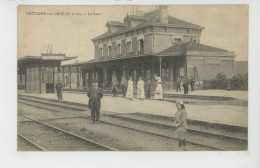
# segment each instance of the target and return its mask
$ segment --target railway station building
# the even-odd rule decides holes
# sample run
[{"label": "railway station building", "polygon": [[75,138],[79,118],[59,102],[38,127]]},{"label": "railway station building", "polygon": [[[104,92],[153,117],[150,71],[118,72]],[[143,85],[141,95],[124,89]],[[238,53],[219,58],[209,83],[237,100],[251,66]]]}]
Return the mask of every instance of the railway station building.
[{"label": "railway station building", "polygon": [[18,59],[18,70],[17,77],[18,89],[23,90],[25,90],[25,92],[34,93],[54,93],[55,91],[54,87],[56,83],[63,82],[63,73],[61,67],[61,61],[63,61],[78,58],[76,57],[68,57],[63,54],[48,53],[44,53],[40,55],[42,56],[26,56]]},{"label": "railway station building", "polygon": [[200,43],[200,38],[204,27],[190,23],[168,15],[168,6],[160,6],[159,9],[146,13],[139,11],[134,15],[125,15],[124,22],[114,21],[107,21],[105,25],[108,31],[92,39],[95,49],[95,58],[89,61],[62,66],[67,82],[65,84],[67,88],[76,89],[88,88],[91,84],[91,80],[96,80],[103,84],[104,88],[111,88],[112,73],[116,73],[119,82],[124,75],[128,79],[132,76],[135,88],[140,75],[145,81],[149,79],[155,82],[154,76],[160,76],[163,84],[164,89],[175,89],[177,79],[189,78],[193,76],[197,84],[202,84],[204,80],[214,79],[218,73],[223,72],[228,75],[234,74],[234,65],[235,53],[227,50]]}]

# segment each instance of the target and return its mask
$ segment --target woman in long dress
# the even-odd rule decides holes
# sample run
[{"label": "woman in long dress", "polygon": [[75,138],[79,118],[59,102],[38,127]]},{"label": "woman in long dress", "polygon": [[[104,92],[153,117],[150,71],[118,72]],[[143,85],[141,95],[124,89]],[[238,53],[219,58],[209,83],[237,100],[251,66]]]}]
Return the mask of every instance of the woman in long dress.
[{"label": "woman in long dress", "polygon": [[175,115],[175,121],[174,125],[176,128],[175,132],[174,130],[174,135],[178,140],[179,141],[178,146],[180,147],[184,147],[186,145],[185,140],[186,135],[187,131],[187,113],[185,109],[185,107],[183,101],[177,101],[176,104],[176,106],[178,110]]},{"label": "woman in long dress", "polygon": [[161,100],[163,99],[163,90],[161,82],[161,80],[158,76],[156,79],[157,79],[157,86],[156,87],[154,99]]},{"label": "woman in long dress", "polygon": [[137,84],[137,98],[141,100],[144,100],[145,96],[144,87],[144,83],[141,77],[139,77],[139,80]]},{"label": "woman in long dress", "polygon": [[128,84],[126,97],[130,99],[128,100],[132,100],[133,98],[133,84],[132,77],[130,77],[128,81]]}]

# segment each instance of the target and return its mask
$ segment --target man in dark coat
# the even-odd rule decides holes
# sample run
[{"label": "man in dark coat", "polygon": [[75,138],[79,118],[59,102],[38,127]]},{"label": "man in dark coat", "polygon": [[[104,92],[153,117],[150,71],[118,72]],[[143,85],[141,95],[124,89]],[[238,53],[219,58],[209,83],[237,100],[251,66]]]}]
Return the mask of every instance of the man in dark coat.
[{"label": "man in dark coat", "polygon": [[102,89],[98,87],[98,83],[95,81],[93,81],[93,85],[90,89],[87,94],[89,98],[89,108],[91,109],[91,113],[92,123],[90,124],[97,123],[99,124],[100,114],[101,103],[101,99],[103,96]]},{"label": "man in dark coat", "polygon": [[63,85],[61,83],[57,83],[55,87],[55,88],[57,92],[57,94],[58,100],[62,100],[63,99],[62,95],[62,91]]},{"label": "man in dark coat", "polygon": [[117,75],[116,77],[116,73],[114,70],[112,77],[112,89],[113,97],[117,97],[118,84]]},{"label": "man in dark coat", "polygon": [[184,93],[184,94],[188,94],[189,86],[189,80],[187,78],[183,81]]},{"label": "man in dark coat", "polygon": [[149,79],[148,79],[145,85],[145,91],[147,100],[148,99],[150,99],[150,93],[152,89],[152,84]]},{"label": "man in dark coat", "polygon": [[191,76],[190,81],[191,91],[194,91],[194,87],[195,81],[193,77],[194,76]]},{"label": "man in dark coat", "polygon": [[127,81],[123,75],[122,78],[121,83],[123,94],[124,99],[126,97],[127,85]]},{"label": "man in dark coat", "polygon": [[180,89],[181,83],[181,81],[179,77],[177,80],[177,87],[176,91],[177,93],[179,89],[180,91],[181,93],[181,87]]}]

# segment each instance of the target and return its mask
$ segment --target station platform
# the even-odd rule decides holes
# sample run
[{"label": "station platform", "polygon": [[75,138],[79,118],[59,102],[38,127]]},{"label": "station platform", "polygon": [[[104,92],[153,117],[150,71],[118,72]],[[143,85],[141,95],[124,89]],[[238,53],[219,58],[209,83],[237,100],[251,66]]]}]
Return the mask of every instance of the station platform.
[{"label": "station platform", "polygon": [[[248,127],[248,106],[220,105],[195,105],[187,104],[185,105],[188,117],[190,119],[209,122],[213,123],[217,123],[237,126]],[[175,103],[166,101],[151,100],[147,100],[142,101],[134,98],[133,101],[120,97],[114,97],[105,95],[101,101],[101,114],[103,110],[110,111],[118,113],[134,113],[138,112],[143,113],[160,115],[173,117],[177,111]],[[85,94],[81,94],[70,92],[63,92],[63,101],[78,103],[83,104],[88,104],[88,96]],[[39,97],[49,99],[57,100],[57,95],[54,93],[40,94],[30,93],[26,93],[23,91],[19,90],[17,95],[26,95]],[[233,96],[243,93],[237,92],[237,94],[229,94]],[[232,93],[232,91],[229,92]]]},{"label": "station platform", "polygon": [[[180,92],[176,92],[176,90],[165,90],[163,91],[164,95],[173,97],[193,99],[193,98],[198,99],[196,98],[212,99],[217,98],[222,99],[220,98],[233,99],[248,100],[248,91],[234,90],[229,90],[231,91],[225,90],[201,90],[189,91],[189,93],[188,95],[184,95],[183,90]],[[64,92],[86,94],[87,90],[88,89],[70,89],[66,88],[68,89],[64,89]],[[103,92],[106,94],[110,94],[112,93],[111,89],[105,89]],[[118,91],[118,95],[122,95],[122,90],[119,89]],[[154,94],[154,93],[152,90],[151,94],[151,98]],[[134,95],[136,95],[137,90],[134,90]]]}]

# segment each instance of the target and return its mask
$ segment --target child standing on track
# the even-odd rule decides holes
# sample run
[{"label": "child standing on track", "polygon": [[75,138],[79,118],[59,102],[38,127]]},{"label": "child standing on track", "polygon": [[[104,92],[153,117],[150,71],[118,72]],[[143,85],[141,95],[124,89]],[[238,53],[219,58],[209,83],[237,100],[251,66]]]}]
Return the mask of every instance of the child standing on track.
[{"label": "child standing on track", "polygon": [[174,125],[176,128],[175,132],[174,133],[176,137],[177,137],[179,142],[178,141],[178,146],[181,147],[182,147],[186,145],[185,140],[187,129],[187,113],[185,109],[185,107],[183,101],[177,101],[176,104],[176,106],[178,110],[175,115],[175,121]]}]

